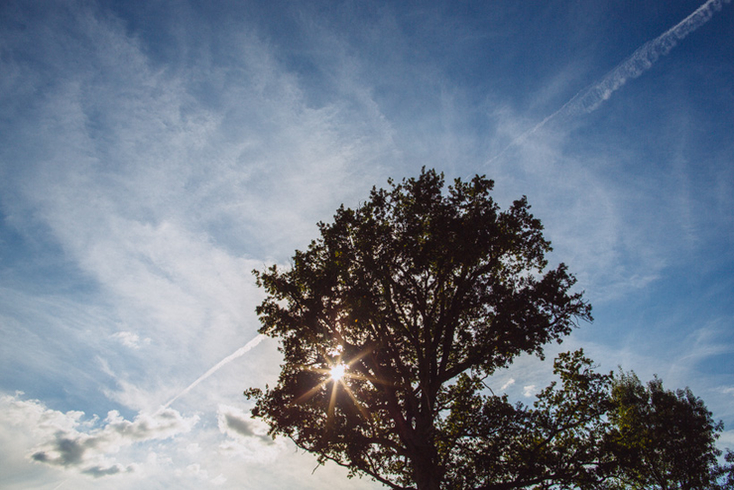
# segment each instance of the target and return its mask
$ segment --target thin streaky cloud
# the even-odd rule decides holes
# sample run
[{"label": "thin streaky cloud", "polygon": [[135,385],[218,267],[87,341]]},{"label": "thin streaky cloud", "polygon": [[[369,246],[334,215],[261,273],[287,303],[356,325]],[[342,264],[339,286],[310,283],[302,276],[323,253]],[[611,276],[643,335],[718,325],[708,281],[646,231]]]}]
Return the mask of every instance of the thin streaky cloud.
[{"label": "thin streaky cloud", "polygon": [[608,73],[598,82],[577,94],[557,112],[549,117],[566,116],[571,117],[594,111],[616,91],[624,85],[628,80],[637,78],[652,67],[659,58],[668,54],[677,44],[706,23],[713,17],[715,11],[720,11],[724,3],[730,3],[730,0],[709,0],[680,22],[655,39],[647,42],[621,63]]},{"label": "thin streaky cloud", "polygon": [[188,393],[201,382],[206,379],[227,364],[240,357],[259,344],[266,336],[260,334],[230,355],[223,359],[211,368],[163,406],[159,411],[165,410],[173,403],[181,397]]},{"label": "thin streaky cloud", "polygon": [[709,21],[716,11],[720,11],[724,3],[728,4],[732,0],[708,0],[687,17],[656,38],[644,44],[598,81],[580,91],[560,108],[532,128],[515,139],[504,148],[487,163],[491,163],[503,155],[508,149],[521,143],[552,120],[560,118],[573,118],[595,111],[618,90],[630,80],[637,78],[647,71],[663,56],[667,55],[677,44]]}]

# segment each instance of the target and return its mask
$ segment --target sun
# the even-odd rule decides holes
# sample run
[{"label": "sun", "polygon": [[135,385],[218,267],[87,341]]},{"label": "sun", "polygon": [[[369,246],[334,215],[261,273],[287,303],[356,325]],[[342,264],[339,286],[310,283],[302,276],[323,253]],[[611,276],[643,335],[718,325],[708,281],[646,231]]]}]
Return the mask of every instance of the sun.
[{"label": "sun", "polygon": [[346,366],[343,364],[338,364],[336,365],[330,369],[330,376],[333,381],[338,381],[342,379],[344,377],[345,373]]},{"label": "sun", "polygon": [[331,350],[323,353],[323,367],[303,366],[304,369],[323,375],[320,382],[298,397],[294,402],[299,403],[304,403],[317,393],[325,389],[327,385],[331,383],[330,397],[326,415],[327,422],[333,419],[339,398],[337,394],[343,391],[352,402],[364,419],[370,421],[371,415],[366,407],[365,408],[350,387],[350,383],[346,380],[354,381],[358,384],[363,381],[380,384],[391,384],[360,372],[359,368],[355,369],[354,365],[374,350],[370,348],[365,349],[357,355],[351,358],[346,363],[342,359],[343,347],[338,346]]}]

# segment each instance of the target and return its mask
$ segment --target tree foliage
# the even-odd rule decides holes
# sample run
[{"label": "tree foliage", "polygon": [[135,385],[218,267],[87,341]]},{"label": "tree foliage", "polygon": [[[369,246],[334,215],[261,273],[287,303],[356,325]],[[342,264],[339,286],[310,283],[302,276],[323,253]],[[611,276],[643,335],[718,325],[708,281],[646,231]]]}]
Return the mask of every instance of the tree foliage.
[{"label": "tree foliage", "polygon": [[[610,450],[614,455],[619,465],[615,480],[621,488],[660,490],[705,490],[727,488],[734,488],[734,476],[731,465],[720,466],[718,459],[721,453],[715,444],[724,424],[715,422],[701,399],[694,396],[690,389],[673,391],[665,390],[661,380],[656,378],[644,386],[634,373],[623,373],[614,379],[610,397],[611,405],[609,416],[612,426],[607,436]],[[732,457],[729,453],[726,458],[732,463]]]},{"label": "tree foliage", "polygon": [[507,397],[494,395],[485,385],[486,379],[524,353],[543,356],[543,347],[566,336],[580,319],[591,320],[590,307],[572,287],[576,281],[563,264],[548,270],[545,256],[551,249],[524,196],[503,212],[490,196],[494,183],[480,175],[465,183],[457,178],[444,194],[444,177],[433,170],[423,170],[419,177],[390,183],[390,190],[373,188],[369,200],[354,210],[340,206],[331,224],[319,223],[320,236],[304,251],[296,251],[291,268],[255,271],[258,283],[268,295],[257,310],[262,323],[261,333],[280,339],[284,361],[276,387],[245,392],[257,401],[252,413],[269,423],[271,435],[287,435],[300,447],[317,455],[320,463],[331,460],[350,469],[350,475],[365,474],[394,489],[419,489],[600,488],[620,466],[611,451],[601,450],[618,444],[609,438],[612,376],[593,372],[591,361],[580,352],[560,355],[554,366],[561,383],[541,391],[533,407],[510,403]]}]

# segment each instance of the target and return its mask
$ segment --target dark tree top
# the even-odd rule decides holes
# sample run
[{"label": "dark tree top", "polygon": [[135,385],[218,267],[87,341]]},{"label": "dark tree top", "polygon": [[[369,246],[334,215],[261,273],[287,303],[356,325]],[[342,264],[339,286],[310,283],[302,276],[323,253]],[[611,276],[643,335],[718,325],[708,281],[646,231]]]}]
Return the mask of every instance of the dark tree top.
[{"label": "dark tree top", "polygon": [[[254,274],[268,296],[257,309],[263,325],[259,332],[280,339],[284,361],[277,385],[271,389],[247,391],[258,400],[253,412],[270,424],[272,434],[287,434],[298,446],[317,454],[321,462],[331,458],[356,474],[365,473],[393,488],[520,488],[520,475],[505,476],[517,485],[499,486],[492,475],[482,475],[471,469],[500,448],[503,429],[512,428],[524,416],[503,397],[483,396],[483,381],[522,353],[543,354],[543,346],[568,334],[578,319],[590,319],[590,306],[571,289],[575,281],[563,264],[547,271],[546,255],[551,249],[539,220],[532,216],[524,196],[503,212],[490,196],[494,182],[478,175],[468,183],[458,179],[445,190],[443,174],[424,169],[418,177],[390,183],[389,190],[373,188],[369,200],[354,210],[340,206],[331,224],[319,223],[320,236],[304,251],[296,251],[290,269],[271,268]],[[445,477],[466,471],[474,475],[464,486],[444,486]],[[344,376],[331,375],[332,367],[339,366]]]},{"label": "dark tree top", "polygon": [[723,423],[715,422],[702,400],[694,395],[690,389],[672,391],[664,389],[662,381],[656,377],[644,386],[633,372],[621,374],[614,379],[610,396],[611,406],[608,416],[612,426],[606,437],[609,449],[614,455],[619,468],[612,480],[618,487],[610,484],[609,488],[642,488],[652,490],[721,490],[734,488],[734,454],[727,452],[726,459],[728,464],[720,465],[718,459],[723,453],[716,446],[716,441],[723,430]]}]

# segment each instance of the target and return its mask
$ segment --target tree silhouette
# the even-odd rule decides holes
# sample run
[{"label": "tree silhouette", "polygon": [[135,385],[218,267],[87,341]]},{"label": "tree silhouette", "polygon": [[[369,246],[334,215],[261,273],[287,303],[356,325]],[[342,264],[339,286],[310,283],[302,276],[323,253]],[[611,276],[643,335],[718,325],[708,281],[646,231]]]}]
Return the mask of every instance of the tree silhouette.
[{"label": "tree silhouette", "polygon": [[[623,373],[613,380],[609,416],[612,426],[607,436],[611,450],[620,467],[613,480],[622,488],[661,490],[706,490],[734,488],[734,473],[732,465],[720,465],[716,459],[723,453],[714,445],[723,427],[722,422],[716,423],[700,398],[695,397],[690,389],[673,391],[665,390],[661,380],[656,378],[644,386],[634,373]],[[733,457],[730,452],[726,457],[730,464]]]},{"label": "tree silhouette", "polygon": [[284,361],[276,387],[244,392],[257,400],[252,413],[269,424],[271,435],[288,435],[298,446],[315,454],[320,464],[330,459],[350,469],[350,476],[365,474],[393,489],[459,489],[492,490],[519,488],[608,488],[622,466],[609,436],[612,376],[593,372],[591,361],[580,352],[561,354],[553,366],[560,382],[542,390],[533,406],[511,405],[506,395],[495,396],[484,382],[522,353],[543,356],[543,347],[568,335],[579,319],[591,320],[590,307],[572,287],[576,281],[563,264],[548,270],[545,256],[551,249],[524,196],[503,212],[490,196],[494,183],[480,175],[465,183],[458,178],[444,193],[444,175],[424,169],[418,177],[390,183],[390,190],[373,188],[369,199],[355,210],[339,207],[332,224],[319,223],[320,235],[305,251],[296,251],[291,268],[255,271],[258,284],[268,295],[257,309],[262,325],[260,332],[279,339]]}]

